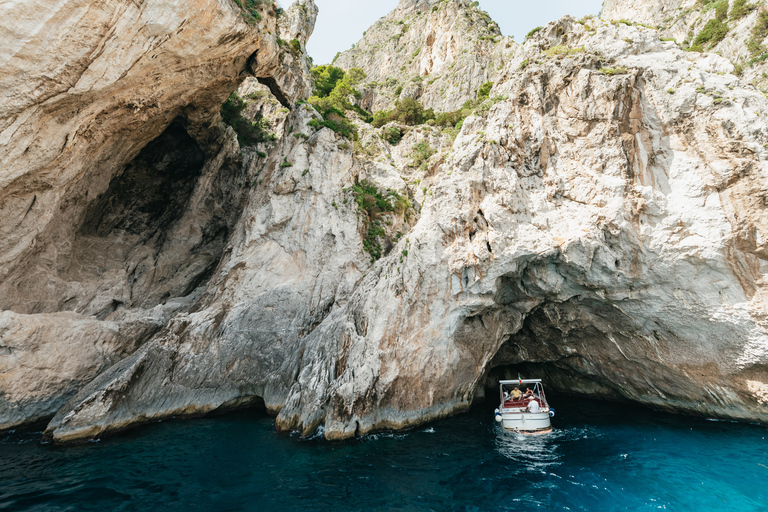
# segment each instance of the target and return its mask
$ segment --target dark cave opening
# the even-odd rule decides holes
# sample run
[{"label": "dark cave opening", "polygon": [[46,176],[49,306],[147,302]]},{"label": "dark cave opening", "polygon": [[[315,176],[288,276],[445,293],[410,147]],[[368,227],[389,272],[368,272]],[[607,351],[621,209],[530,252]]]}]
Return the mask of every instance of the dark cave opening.
[{"label": "dark cave opening", "polygon": [[65,282],[86,283],[78,286],[82,292],[69,297],[58,309],[73,310],[105,319],[121,308],[153,307],[174,298],[187,296],[207,282],[221,258],[226,241],[242,210],[247,180],[246,172],[239,158],[206,155],[198,142],[187,132],[185,119],[177,118],[156,138],[150,142],[112,178],[105,192],[94,198],[86,206],[72,244],[71,257],[60,267],[59,274]]},{"label": "dark cave opening", "polygon": [[487,399],[493,402],[498,394],[498,380],[507,380],[540,378],[547,392],[559,395],[580,396],[603,400],[628,402],[637,381],[636,375],[645,369],[639,362],[627,360],[614,340],[630,341],[620,333],[631,331],[624,318],[616,315],[614,307],[609,303],[575,296],[572,300],[561,302],[545,302],[531,310],[526,316],[520,329],[503,342],[497,352],[489,363],[476,393],[479,400]]},{"label": "dark cave opening", "polygon": [[147,239],[162,231],[180,217],[190,197],[205,162],[205,155],[197,143],[186,131],[181,120],[177,119],[157,138],[145,146],[134,160],[127,164],[124,170],[110,182],[108,190],[92,203],[86,211],[80,230],[80,235],[106,237],[121,232],[140,236]]}]

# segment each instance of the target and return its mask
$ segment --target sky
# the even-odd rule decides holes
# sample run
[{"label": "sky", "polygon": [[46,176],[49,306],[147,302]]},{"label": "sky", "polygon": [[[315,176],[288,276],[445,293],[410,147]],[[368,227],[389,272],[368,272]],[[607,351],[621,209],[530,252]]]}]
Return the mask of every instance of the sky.
[{"label": "sky", "polygon": [[[387,14],[397,6],[398,0],[314,0],[320,11],[314,32],[308,43],[308,52],[316,64],[329,64],[337,52],[347,50],[362,37],[362,33],[377,20]],[[580,18],[588,14],[598,14],[603,0],[479,0],[481,8],[488,12],[499,25],[504,35],[513,35],[517,42],[523,42],[527,33],[532,29],[569,14]],[[278,0],[278,4],[286,8],[293,0]]]}]

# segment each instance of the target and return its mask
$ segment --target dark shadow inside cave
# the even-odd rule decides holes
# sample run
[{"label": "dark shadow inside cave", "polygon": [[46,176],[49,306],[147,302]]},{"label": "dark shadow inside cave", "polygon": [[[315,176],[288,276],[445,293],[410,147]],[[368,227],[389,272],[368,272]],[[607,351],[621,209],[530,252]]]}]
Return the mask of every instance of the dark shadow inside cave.
[{"label": "dark shadow inside cave", "polygon": [[215,165],[205,165],[211,160],[187,131],[184,119],[176,119],[155,139],[148,144],[112,178],[106,191],[88,203],[72,244],[71,256],[59,265],[59,276],[67,283],[76,283],[76,292],[53,310],[73,310],[103,319],[122,307],[150,308],[176,297],[184,297],[206,282],[220,260],[228,236],[242,209],[247,181],[246,173],[239,158],[217,158]]},{"label": "dark shadow inside cave", "polygon": [[140,236],[148,239],[164,231],[167,226],[179,218],[193,190],[205,162],[205,154],[184,128],[181,120],[177,119],[157,138],[144,147],[136,158],[126,166],[124,170],[110,182],[108,190],[89,206],[80,229],[80,235],[106,237],[121,232]]},{"label": "dark shadow inside cave", "polygon": [[617,343],[628,344],[636,343],[628,334],[636,328],[628,324],[628,319],[608,302],[578,297],[562,302],[546,302],[532,310],[525,318],[522,328],[503,343],[487,367],[482,385],[476,394],[494,400],[498,392],[498,380],[541,378],[546,390],[565,395],[585,396],[604,400],[627,401],[636,382],[641,382],[643,373],[659,375],[659,367],[650,368],[649,361],[627,359]]}]

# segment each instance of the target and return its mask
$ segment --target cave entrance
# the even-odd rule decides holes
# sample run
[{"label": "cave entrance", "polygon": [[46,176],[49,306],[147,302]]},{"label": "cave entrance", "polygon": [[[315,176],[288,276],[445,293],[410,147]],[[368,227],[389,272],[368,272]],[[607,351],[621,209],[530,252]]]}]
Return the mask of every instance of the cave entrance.
[{"label": "cave entrance", "polygon": [[648,386],[649,376],[668,377],[669,370],[650,358],[641,356],[641,350],[648,350],[648,341],[640,336],[639,329],[626,314],[608,301],[589,299],[578,296],[562,302],[544,302],[527,314],[520,329],[505,340],[487,366],[484,379],[476,394],[493,399],[498,395],[498,381],[521,378],[541,378],[547,392],[609,400],[627,401],[642,394],[644,387]]},{"label": "cave entrance", "polygon": [[197,143],[185,130],[182,120],[177,119],[158,137],[142,149],[137,157],[126,166],[123,171],[111,181],[108,190],[89,205],[80,229],[81,235],[105,238],[123,235],[136,235],[145,241],[166,231],[169,225],[179,218],[191,194],[205,162],[205,155]]}]

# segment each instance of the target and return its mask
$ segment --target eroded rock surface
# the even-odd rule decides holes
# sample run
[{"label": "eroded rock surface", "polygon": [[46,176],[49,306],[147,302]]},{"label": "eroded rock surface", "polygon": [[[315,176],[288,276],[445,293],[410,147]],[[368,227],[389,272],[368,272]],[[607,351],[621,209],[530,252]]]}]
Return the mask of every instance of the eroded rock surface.
[{"label": "eroded rock surface", "polygon": [[196,290],[212,275],[244,203],[248,172],[217,114],[223,101],[249,73],[274,84],[288,103],[307,94],[306,61],[286,54],[277,43],[278,35],[292,30],[310,34],[317,8],[311,2],[303,3],[279,23],[271,5],[263,8],[260,23],[247,24],[236,4],[228,0],[192,2],[61,2],[45,6],[14,2],[0,6],[0,30],[4,43],[0,61],[0,307],[4,312],[4,332],[0,337],[2,374],[0,428],[53,414],[78,388],[141,345],[177,311],[189,309]]},{"label": "eroded rock surface", "polygon": [[512,59],[519,46],[510,38],[502,35],[498,26],[485,12],[468,0],[450,1],[417,1],[403,0],[393,12],[373,24],[355,46],[337,56],[333,64],[346,69],[358,67],[366,71],[367,79],[361,91],[364,95],[362,105],[371,111],[387,109],[400,98],[414,98],[427,105],[441,111],[457,110],[466,100],[473,100],[481,84],[497,79],[505,63]]}]

